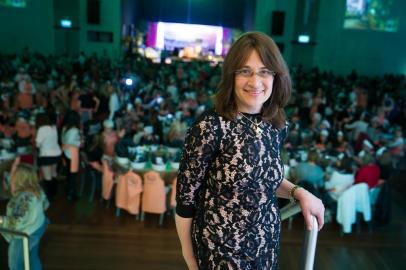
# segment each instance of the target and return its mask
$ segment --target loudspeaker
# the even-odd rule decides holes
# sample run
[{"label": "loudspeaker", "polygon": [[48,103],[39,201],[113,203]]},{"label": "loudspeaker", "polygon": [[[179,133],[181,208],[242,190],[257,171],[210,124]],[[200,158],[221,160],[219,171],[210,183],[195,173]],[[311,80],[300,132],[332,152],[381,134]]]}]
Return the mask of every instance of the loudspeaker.
[{"label": "loudspeaker", "polygon": [[272,14],[271,30],[271,34],[274,36],[282,36],[284,31],[285,16],[285,12],[283,11],[273,11]]},{"label": "loudspeaker", "polygon": [[100,24],[100,0],[87,0],[87,23],[90,24]]}]

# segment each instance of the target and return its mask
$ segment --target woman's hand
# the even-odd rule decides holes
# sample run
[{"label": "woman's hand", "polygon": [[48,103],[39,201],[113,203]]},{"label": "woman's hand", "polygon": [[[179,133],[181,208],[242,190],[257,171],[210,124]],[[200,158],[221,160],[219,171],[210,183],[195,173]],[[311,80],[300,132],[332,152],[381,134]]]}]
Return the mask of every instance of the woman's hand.
[{"label": "woman's hand", "polygon": [[320,231],[324,224],[324,213],[325,209],[323,204],[321,200],[306,190],[302,188],[296,190],[295,194],[295,198],[299,201],[306,224],[307,230],[312,230],[312,222],[311,215],[315,216],[318,222],[318,228]]}]

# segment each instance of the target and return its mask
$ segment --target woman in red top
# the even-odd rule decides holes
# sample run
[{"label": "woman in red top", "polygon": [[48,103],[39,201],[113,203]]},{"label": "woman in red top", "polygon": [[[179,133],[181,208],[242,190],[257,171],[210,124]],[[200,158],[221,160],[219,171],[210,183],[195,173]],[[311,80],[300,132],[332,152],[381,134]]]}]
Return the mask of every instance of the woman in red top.
[{"label": "woman in red top", "polygon": [[375,163],[375,160],[373,156],[369,154],[365,154],[363,158],[362,159],[362,165],[358,170],[355,175],[355,184],[360,183],[367,183],[370,189],[378,185],[379,184],[380,176],[380,170],[379,166]]}]

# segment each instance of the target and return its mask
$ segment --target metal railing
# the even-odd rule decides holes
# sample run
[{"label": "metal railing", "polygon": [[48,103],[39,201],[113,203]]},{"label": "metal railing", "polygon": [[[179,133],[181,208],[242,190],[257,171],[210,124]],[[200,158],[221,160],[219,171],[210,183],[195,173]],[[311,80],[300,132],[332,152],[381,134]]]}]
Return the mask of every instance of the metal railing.
[{"label": "metal railing", "polygon": [[[318,228],[318,224],[317,219],[313,216],[311,216],[312,222],[312,230],[305,230],[304,242],[303,244],[301,257],[300,264],[300,270],[313,270],[317,242]],[[296,203],[291,203],[281,209],[281,221],[285,220],[301,211],[300,205]]]},{"label": "metal railing", "polygon": [[23,246],[24,264],[24,269],[26,270],[30,270],[29,253],[29,235],[25,233],[17,231],[4,228],[0,228],[0,233],[6,234],[10,234],[16,236],[21,237],[23,241]]}]

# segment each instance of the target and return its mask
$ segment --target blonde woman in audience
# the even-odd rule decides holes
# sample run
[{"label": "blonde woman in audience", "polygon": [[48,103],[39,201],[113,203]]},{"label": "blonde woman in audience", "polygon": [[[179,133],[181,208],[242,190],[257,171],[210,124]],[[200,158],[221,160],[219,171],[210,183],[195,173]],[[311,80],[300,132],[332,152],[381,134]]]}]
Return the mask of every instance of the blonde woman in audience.
[{"label": "blonde woman in audience", "polygon": [[[44,233],[49,221],[44,212],[48,208],[49,203],[39,184],[37,171],[33,166],[26,164],[18,164],[14,163],[11,178],[11,187],[12,197],[7,205],[6,215],[0,217],[0,227],[3,228],[19,231],[29,235],[29,247],[30,269],[35,270],[41,270],[42,266],[39,256],[39,246],[41,238]],[[4,238],[9,242],[8,255],[8,265],[11,270],[18,270],[23,269],[24,260],[23,259],[23,239],[10,234],[3,233]]]}]

